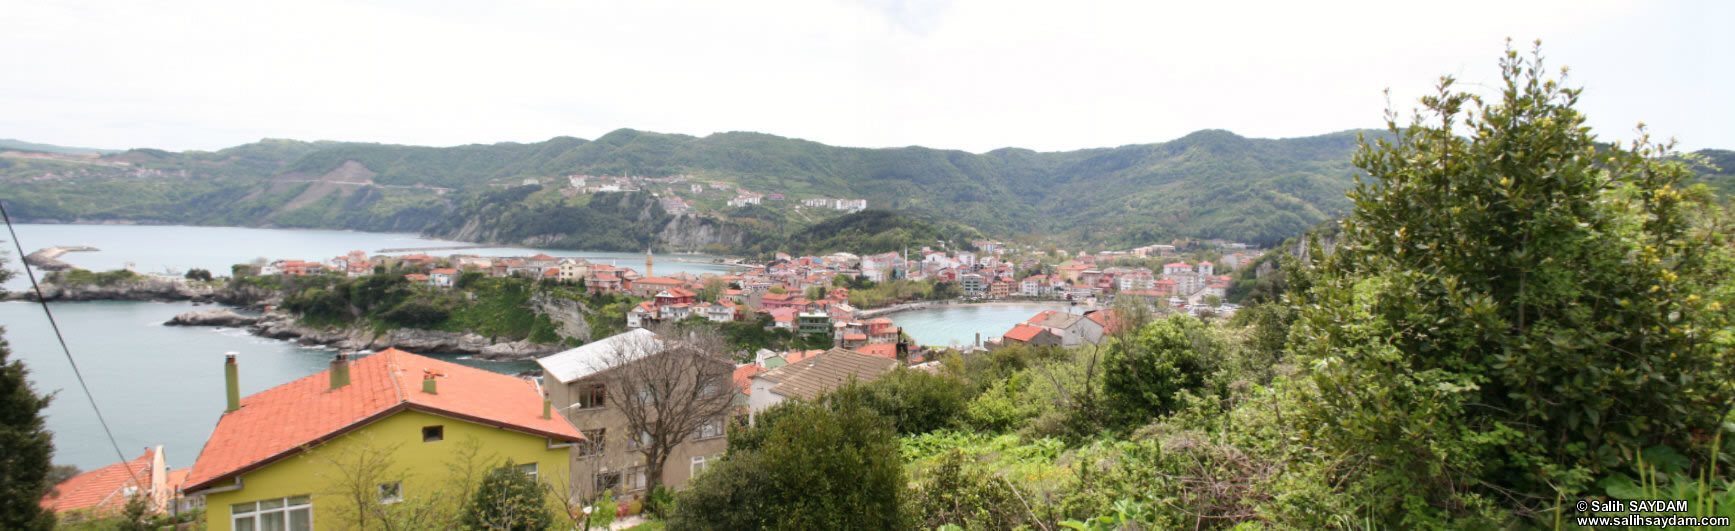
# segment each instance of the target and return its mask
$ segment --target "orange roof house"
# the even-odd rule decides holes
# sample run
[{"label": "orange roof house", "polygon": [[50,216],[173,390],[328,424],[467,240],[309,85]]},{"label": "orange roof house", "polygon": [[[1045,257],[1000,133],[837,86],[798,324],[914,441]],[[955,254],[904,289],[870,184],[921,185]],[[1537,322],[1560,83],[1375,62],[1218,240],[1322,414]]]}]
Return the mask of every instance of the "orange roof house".
[{"label": "orange roof house", "polygon": [[858,353],[890,359],[897,359],[897,345],[892,343],[873,343],[854,349]]},{"label": "orange roof house", "polygon": [[206,528],[217,531],[238,527],[259,528],[286,518],[292,527],[331,528],[346,527],[336,511],[321,508],[342,506],[338,495],[318,487],[333,474],[342,474],[342,461],[359,451],[387,452],[397,468],[416,471],[392,482],[400,499],[426,499],[452,480],[444,468],[472,439],[486,448],[498,466],[509,460],[542,483],[569,481],[570,447],[586,439],[563,416],[554,412],[535,381],[468,367],[391,349],[350,362],[340,354],[328,370],[240,398],[235,354],[226,358],[228,405],[186,478],[182,491],[206,497]]},{"label": "orange roof house", "polygon": [[147,496],[150,500],[147,513],[163,512],[166,503],[173,495],[174,490],[170,478],[173,474],[167,470],[161,446],[146,448],[143,455],[130,461],[112,464],[74,476],[58,484],[38,501],[42,508],[58,513],[89,511],[94,517],[118,514],[133,496]]},{"label": "orange roof house", "polygon": [[[299,379],[241,399],[240,409],[224,413],[188,476],[186,491],[196,491],[303,451],[304,446],[319,443],[388,416],[410,409],[567,442],[582,441],[582,436],[561,417],[541,418],[541,393],[533,381],[454,364],[389,348],[349,364],[349,384],[333,389],[327,371]],[[423,381],[430,374],[437,383],[437,393],[423,392]]]}]

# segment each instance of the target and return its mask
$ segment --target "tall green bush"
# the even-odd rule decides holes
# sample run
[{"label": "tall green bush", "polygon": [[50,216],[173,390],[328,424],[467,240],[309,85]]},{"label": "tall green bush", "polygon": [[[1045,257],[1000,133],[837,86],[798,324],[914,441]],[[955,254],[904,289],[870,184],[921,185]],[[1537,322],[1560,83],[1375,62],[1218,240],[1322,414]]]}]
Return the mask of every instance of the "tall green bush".
[{"label": "tall green bush", "polygon": [[1510,49],[1500,62],[1503,78],[1497,98],[1458,91],[1447,77],[1408,128],[1388,119],[1393,139],[1364,143],[1354,162],[1367,174],[1350,194],[1356,208],[1343,223],[1343,240],[1321,271],[1292,328],[1288,347],[1313,370],[1301,435],[1330,454],[1361,456],[1352,489],[1374,520],[1399,525],[1465,525],[1471,517],[1512,509],[1521,515],[1583,494],[1593,478],[1631,462],[1637,450],[1659,444],[1686,450],[1719,428],[1735,395],[1725,235],[1698,226],[1703,188],[1686,189],[1690,173],[1668,150],[1641,137],[1630,146],[1604,144],[1592,135],[1576,105],[1580,92],[1548,79],[1539,53],[1526,59]]},{"label": "tall green bush", "polygon": [[1204,356],[1212,350],[1212,337],[1202,322],[1186,315],[1175,315],[1166,319],[1153,322],[1125,341],[1115,341],[1108,350],[1103,378],[1106,398],[1122,421],[1130,423],[1139,423],[1176,410],[1178,392],[1204,387],[1207,375]]},{"label": "tall green bush", "polygon": [[729,453],[679,495],[668,527],[676,529],[896,529],[906,527],[908,492],[898,443],[889,421],[860,403],[859,393],[847,392],[813,402],[785,402],[757,417],[755,426],[744,429],[746,437],[731,436]]}]

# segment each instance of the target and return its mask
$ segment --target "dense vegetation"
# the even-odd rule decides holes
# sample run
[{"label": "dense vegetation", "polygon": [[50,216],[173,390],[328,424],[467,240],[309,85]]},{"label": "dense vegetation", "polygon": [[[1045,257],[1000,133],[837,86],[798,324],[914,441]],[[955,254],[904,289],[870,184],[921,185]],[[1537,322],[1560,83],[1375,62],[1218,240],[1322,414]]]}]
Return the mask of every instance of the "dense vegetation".
[{"label": "dense vegetation", "polygon": [[655,246],[657,234],[671,219],[648,193],[604,193],[566,197],[540,186],[528,185],[482,193],[466,201],[426,230],[433,236],[471,240],[531,244],[547,247],[610,251],[640,251]]},{"label": "dense vegetation", "polygon": [[[1354,161],[1368,175],[1351,193],[1354,209],[1335,231],[1321,231],[1271,259],[1282,272],[1250,292],[1247,308],[1227,322],[1205,323],[1180,315],[1152,320],[1130,311],[1105,344],[1068,350],[1015,347],[943,359],[940,374],[912,380],[906,373],[837,391],[816,402],[771,409],[762,421],[788,410],[817,418],[866,409],[882,419],[867,437],[779,440],[797,451],[824,445],[831,462],[804,461],[803,471],[766,467],[763,457],[777,448],[760,427],[731,433],[731,452],[683,494],[670,528],[776,528],[756,511],[735,512],[719,500],[766,504],[731,496],[777,495],[782,484],[854,459],[881,460],[884,440],[897,433],[904,468],[896,487],[851,477],[899,501],[908,525],[977,529],[1368,528],[1573,528],[1579,500],[1681,499],[1688,510],[1652,516],[1735,516],[1735,474],[1729,470],[1735,435],[1735,252],[1729,211],[1672,152],[1641,139],[1624,147],[1596,143],[1574,106],[1579,92],[1547,79],[1540,60],[1511,53],[1501,60],[1506,83],[1487,98],[1456,91],[1448,78],[1415,123],[1363,144]],[[847,522],[875,506],[847,503],[810,507],[812,521]]]},{"label": "dense vegetation", "polygon": [[[448,290],[415,285],[399,274],[376,274],[350,279],[335,275],[276,279],[281,285],[265,287],[282,290],[285,295],[282,308],[295,313],[305,323],[321,326],[366,325],[381,330],[392,328],[412,328],[475,333],[494,339],[514,340],[525,339],[538,343],[554,343],[569,339],[582,343],[591,338],[562,338],[550,318],[533,310],[532,297],[561,297],[598,307],[621,306],[610,296],[585,296],[583,288],[548,282],[536,282],[522,278],[490,278],[477,273],[466,273],[459,289]],[[232,282],[249,283],[245,277]],[[623,314],[609,317],[625,320]]]},{"label": "dense vegetation", "polygon": [[[814,196],[866,198],[871,206],[956,222],[995,237],[1024,239],[1038,237],[1117,244],[1143,244],[1178,237],[1219,237],[1271,244],[1330,217],[1347,205],[1341,195],[1349,183],[1348,156],[1354,141],[1350,132],[1290,140],[1246,139],[1224,131],[1204,131],[1166,143],[1053,153],[1006,149],[980,154],[915,147],[890,149],[843,148],[755,133],[721,133],[702,138],[620,130],[591,141],[563,137],[532,144],[509,143],[436,148],[372,144],[268,140],[220,151],[176,153],[139,149],[91,160],[16,159],[0,170],[0,187],[26,219],[85,220],[119,219],[195,224],[345,228],[365,230],[428,230],[457,215],[460,227],[488,197],[489,186],[577,173],[604,175],[695,175],[702,179],[735,183],[751,191],[784,193],[793,199]],[[740,218],[742,231],[787,236],[787,215],[718,208],[725,217]],[[526,204],[522,216],[583,216]],[[356,176],[342,171],[353,161],[366,171]],[[455,189],[459,195],[440,195],[428,186]],[[338,185],[365,178],[374,185]],[[64,178],[32,182],[46,173]],[[592,244],[583,234],[570,244]]]}]

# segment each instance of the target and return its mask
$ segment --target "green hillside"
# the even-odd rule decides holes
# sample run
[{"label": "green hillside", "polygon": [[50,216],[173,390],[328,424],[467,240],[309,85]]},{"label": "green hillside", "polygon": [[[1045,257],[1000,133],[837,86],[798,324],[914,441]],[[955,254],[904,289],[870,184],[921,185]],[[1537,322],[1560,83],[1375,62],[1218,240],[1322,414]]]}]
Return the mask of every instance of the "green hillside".
[{"label": "green hillside", "polygon": [[[644,225],[605,244],[623,248],[678,241],[681,248],[770,252],[806,228],[839,216],[823,209],[794,210],[794,200],[812,197],[865,198],[872,209],[896,211],[951,227],[909,232],[924,237],[966,229],[990,237],[1017,241],[1124,247],[1185,238],[1219,238],[1271,245],[1333,217],[1349,206],[1343,195],[1351,183],[1355,131],[1288,139],[1250,139],[1222,130],[1204,130],[1167,142],[1061,152],[1007,148],[980,154],[918,147],[875,149],[841,147],[759,133],[731,132],[698,137],[621,129],[593,140],[559,137],[542,142],[432,147],[271,139],[213,152],[137,149],[100,156],[0,157],[0,191],[24,219],[75,221],[124,220],[194,224],[420,231],[455,237],[603,245],[602,232],[620,224],[596,225],[581,196],[547,202],[563,184],[554,178],[572,174],[647,176],[692,175],[692,183],[725,182],[756,193],[781,193],[792,200],[739,209],[723,206],[733,191],[686,194],[686,185],[661,187],[694,203],[708,228],[669,225],[671,217],[631,220]],[[538,204],[502,205],[494,193],[529,179],[550,184]],[[1725,170],[1700,172],[1725,194],[1735,190],[1731,151],[1700,152]],[[787,248],[825,245],[829,237],[803,237]],[[510,224],[487,231],[459,229],[482,222]],[[695,240],[681,237],[689,229],[705,233]]]}]

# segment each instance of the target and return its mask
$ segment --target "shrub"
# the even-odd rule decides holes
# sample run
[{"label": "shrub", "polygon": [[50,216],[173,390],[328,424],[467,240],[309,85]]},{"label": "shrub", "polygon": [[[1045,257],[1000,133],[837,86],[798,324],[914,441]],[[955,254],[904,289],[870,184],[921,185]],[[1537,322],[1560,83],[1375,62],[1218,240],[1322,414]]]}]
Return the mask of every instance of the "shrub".
[{"label": "shrub", "polygon": [[912,369],[899,369],[859,388],[863,405],[889,419],[895,431],[902,434],[921,433],[949,426],[961,417],[966,407],[965,389],[961,383],[952,378]]},{"label": "shrub", "polygon": [[679,494],[668,526],[679,529],[757,529],[767,527],[798,529],[889,529],[905,527],[906,486],[899,448],[889,421],[850,397],[860,395],[846,392],[814,402],[788,401],[757,417],[756,425],[739,431],[758,432],[741,439],[731,435],[729,452],[720,462],[695,479],[688,489]]},{"label": "shrub", "polygon": [[1110,346],[1105,360],[1104,387],[1106,398],[1125,423],[1140,423],[1152,417],[1172,412],[1176,406],[1176,395],[1179,391],[1202,388],[1207,377],[1203,354],[1214,350],[1209,331],[1196,319],[1183,315],[1175,315],[1167,319],[1153,322],[1126,341],[1116,341]]},{"label": "shrub", "polygon": [[[508,460],[503,467],[492,470],[481,482],[461,518],[463,525],[471,529],[522,530],[547,530],[555,521],[555,517],[544,502],[544,493],[541,486],[529,476],[517,470],[514,463]],[[608,516],[614,516],[611,509]]]},{"label": "shrub", "polygon": [[1327,453],[1353,455],[1377,464],[1354,478],[1351,495],[1367,500],[1371,518],[1386,525],[1466,525],[1464,519],[1507,510],[1536,517],[1556,500],[1581,498],[1595,478],[1630,467],[1638,450],[1661,444],[1683,449],[1719,430],[1734,394],[1735,366],[1731,361],[1729,263],[1724,235],[1703,225],[1702,189],[1687,188],[1691,174],[1665,147],[1638,140],[1630,148],[1598,142],[1575,107],[1579,92],[1546,78],[1539,54],[1528,61],[1510,49],[1501,62],[1505,82],[1494,101],[1453,89],[1450,77],[1424,103],[1428,116],[1403,129],[1388,119],[1391,140],[1364,143],[1354,162],[1369,175],[1349,194],[1356,208],[1343,222],[1343,240],[1325,261],[1294,322],[1288,346],[1313,372],[1301,433]]}]

